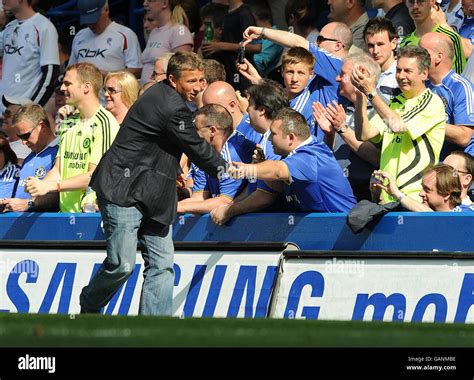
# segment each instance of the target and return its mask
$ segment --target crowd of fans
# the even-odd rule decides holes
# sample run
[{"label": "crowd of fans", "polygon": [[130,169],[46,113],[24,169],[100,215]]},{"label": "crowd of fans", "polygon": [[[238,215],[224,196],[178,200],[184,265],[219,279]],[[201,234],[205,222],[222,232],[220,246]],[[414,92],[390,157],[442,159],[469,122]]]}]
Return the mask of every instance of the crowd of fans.
[{"label": "crowd of fans", "polygon": [[[69,45],[50,20],[37,11],[33,0],[3,0],[4,27],[0,34],[2,61],[0,111],[3,115],[0,143],[0,209],[4,212],[40,211],[93,212],[98,210],[95,193],[88,185],[94,170],[115,139],[136,100],[152,86],[171,85],[194,114],[195,132],[231,165],[214,179],[183,155],[177,177],[178,213],[210,213],[215,223],[223,224],[234,216],[253,211],[349,212],[357,202],[366,199],[378,203],[399,202],[403,209],[414,211],[474,211],[472,191],[474,140],[474,0],[330,0],[320,3],[308,0],[266,1],[212,1],[198,7],[196,1],[143,0],[145,47],[141,46],[136,32],[112,20],[108,0],[77,0],[82,28]],[[187,62],[193,61],[193,70],[187,69]]]}]

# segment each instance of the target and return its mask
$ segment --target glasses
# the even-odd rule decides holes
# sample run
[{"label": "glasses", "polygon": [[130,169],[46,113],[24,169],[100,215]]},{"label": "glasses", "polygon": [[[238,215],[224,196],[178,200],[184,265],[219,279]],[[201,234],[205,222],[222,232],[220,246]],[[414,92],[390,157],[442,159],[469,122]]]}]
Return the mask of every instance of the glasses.
[{"label": "glasses", "polygon": [[25,141],[29,140],[30,137],[32,133],[36,128],[42,124],[41,122],[34,127],[28,132],[23,134],[17,134],[17,137],[22,140]]},{"label": "glasses", "polygon": [[112,95],[122,92],[122,88],[117,88],[110,86],[105,86],[107,87],[103,87],[104,92],[108,92],[111,96]]},{"label": "glasses", "polygon": [[6,118],[11,118],[12,116],[12,112],[10,110],[6,109],[3,113],[3,117]]},{"label": "glasses", "polygon": [[461,173],[466,175],[470,175],[471,173],[465,171],[457,170],[455,170],[459,173]]},{"label": "glasses", "polygon": [[339,40],[330,38],[327,38],[321,35],[318,35],[317,39],[317,43],[319,44],[325,41],[340,42]]}]

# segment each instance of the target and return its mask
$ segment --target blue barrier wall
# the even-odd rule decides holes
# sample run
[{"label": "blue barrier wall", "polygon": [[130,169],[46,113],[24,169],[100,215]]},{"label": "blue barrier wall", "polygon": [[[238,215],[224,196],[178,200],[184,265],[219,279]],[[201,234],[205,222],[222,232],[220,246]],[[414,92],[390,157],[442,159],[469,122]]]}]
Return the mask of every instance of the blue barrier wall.
[{"label": "blue barrier wall", "polygon": [[[173,237],[176,242],[292,242],[305,250],[421,251],[451,251],[474,252],[474,235],[471,230],[474,225],[474,213],[391,213],[386,215],[375,225],[359,234],[353,234],[346,224],[346,214],[289,214],[281,213],[267,214],[263,213],[243,215],[233,219],[224,227],[216,226],[207,214],[200,217],[188,215],[179,216],[174,225]],[[100,214],[17,213],[0,214],[0,240],[15,241],[91,241],[104,239],[100,224]]]}]

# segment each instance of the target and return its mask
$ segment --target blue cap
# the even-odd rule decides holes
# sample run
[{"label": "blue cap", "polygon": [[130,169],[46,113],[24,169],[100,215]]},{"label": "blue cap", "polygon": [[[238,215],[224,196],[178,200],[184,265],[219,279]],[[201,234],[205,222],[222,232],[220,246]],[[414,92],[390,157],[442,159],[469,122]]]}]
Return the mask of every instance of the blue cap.
[{"label": "blue cap", "polygon": [[98,21],[102,10],[106,3],[106,0],[78,0],[77,5],[80,12],[80,25],[88,24],[86,25],[94,24]]}]

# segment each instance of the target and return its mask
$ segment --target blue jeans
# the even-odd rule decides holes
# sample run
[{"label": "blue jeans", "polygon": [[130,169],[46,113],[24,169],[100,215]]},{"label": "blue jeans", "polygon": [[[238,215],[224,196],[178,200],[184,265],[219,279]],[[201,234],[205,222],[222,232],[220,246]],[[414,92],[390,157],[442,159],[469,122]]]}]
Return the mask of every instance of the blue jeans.
[{"label": "blue jeans", "polygon": [[98,202],[102,217],[107,245],[107,256],[100,268],[89,284],[83,288],[80,297],[81,312],[92,313],[99,313],[101,308],[107,304],[119,288],[125,283],[132,273],[135,266],[137,246],[139,240],[145,264],[144,273],[144,281],[140,299],[139,314],[149,315],[172,316],[172,308],[174,273],[173,265],[174,257],[174,248],[172,238],[172,227],[163,225],[146,217],[135,207],[122,207],[99,198]]}]

